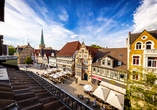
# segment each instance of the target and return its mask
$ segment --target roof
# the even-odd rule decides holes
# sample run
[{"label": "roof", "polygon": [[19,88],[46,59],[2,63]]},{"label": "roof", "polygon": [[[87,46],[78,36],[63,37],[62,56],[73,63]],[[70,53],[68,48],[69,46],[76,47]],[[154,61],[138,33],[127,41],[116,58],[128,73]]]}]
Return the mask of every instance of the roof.
[{"label": "roof", "polygon": [[52,50],[52,48],[50,47],[46,47],[43,49]]},{"label": "roof", "polygon": [[40,49],[34,49],[33,51],[34,57],[35,55],[38,56],[39,55]]},{"label": "roof", "polygon": [[50,50],[46,49],[48,50],[44,49],[40,49],[42,50],[40,52],[42,57],[44,57],[44,53],[45,55],[46,53],[47,59],[49,55],[50,57],[53,52],[55,57],[56,53],[55,50],[51,49],[53,50]]},{"label": "roof", "polygon": [[[98,66],[104,68],[111,69],[111,68],[103,67],[105,66],[100,66],[100,60],[105,57],[108,57],[112,59],[113,61],[114,59],[113,69],[112,67],[113,70],[126,69],[127,67],[127,48],[107,48],[103,49],[98,49],[98,50],[93,61],[93,62],[96,62],[92,64],[92,66]],[[122,63],[122,65],[120,66],[118,66],[118,61],[121,61]],[[119,54],[122,54],[122,57],[119,57]],[[95,61],[99,60],[99,62],[97,62]]]},{"label": "roof", "polygon": [[[147,30],[144,30],[143,32],[139,33],[130,34],[130,44],[132,44],[141,34],[145,31]],[[157,39],[157,30],[152,30],[154,31],[148,31],[147,32],[153,36],[153,37]]]},{"label": "roof", "polygon": [[23,46],[19,46],[16,48],[24,48],[28,45],[24,45]]},{"label": "roof", "polygon": [[68,42],[57,54],[57,56],[73,56],[73,54],[74,54],[77,49],[78,51],[81,46],[80,42],[79,41],[75,41],[73,42]]},{"label": "roof", "polygon": [[0,21],[4,21],[4,8],[5,0],[0,0]]},{"label": "roof", "polygon": [[93,58],[94,58],[97,52],[98,48],[90,47],[91,46],[86,46],[86,48],[89,52],[89,53],[92,57]]}]

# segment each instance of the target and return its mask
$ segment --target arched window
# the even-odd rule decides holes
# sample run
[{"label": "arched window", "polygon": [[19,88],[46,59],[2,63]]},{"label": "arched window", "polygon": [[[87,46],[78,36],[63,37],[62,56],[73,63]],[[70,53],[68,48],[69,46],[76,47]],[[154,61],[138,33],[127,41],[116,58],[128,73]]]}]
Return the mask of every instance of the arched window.
[{"label": "arched window", "polygon": [[136,42],[136,49],[141,49],[142,45],[139,41],[137,44]]},{"label": "arched window", "polygon": [[151,43],[150,41],[146,43],[146,49],[151,49],[152,47],[151,48],[152,42]]}]

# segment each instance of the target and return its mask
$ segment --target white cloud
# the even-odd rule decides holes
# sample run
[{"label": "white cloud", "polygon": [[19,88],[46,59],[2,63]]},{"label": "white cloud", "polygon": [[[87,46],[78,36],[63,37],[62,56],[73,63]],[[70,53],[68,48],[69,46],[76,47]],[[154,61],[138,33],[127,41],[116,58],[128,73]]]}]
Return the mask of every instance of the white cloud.
[{"label": "white cloud", "polygon": [[67,22],[69,17],[66,10],[64,8],[61,13],[61,14],[58,15],[58,16],[62,21]]},{"label": "white cloud", "polygon": [[75,34],[74,34],[69,37],[74,38],[79,37],[79,35]]},{"label": "white cloud", "polygon": [[152,30],[157,29],[157,18],[156,20],[157,16],[157,0],[143,0],[141,3],[141,4],[136,10],[134,14],[133,13],[134,18],[133,22],[135,23],[134,26],[135,30],[132,32],[140,32],[144,30],[144,29],[148,30]]},{"label": "white cloud", "polygon": [[[0,25],[0,34],[4,35],[4,42],[6,43],[10,43],[7,45],[11,45],[10,44],[16,47],[18,45],[26,45],[26,43],[30,42],[30,46],[31,44],[34,48],[38,48],[39,42],[40,44],[41,28],[43,28],[44,34],[44,39],[46,46],[50,47],[51,46],[56,49],[59,49],[69,40],[66,38],[74,34],[76,34],[75,33],[65,28],[63,24],[57,22],[50,18],[47,24],[47,20],[43,20],[33,9],[24,2],[20,0],[6,0],[5,7],[5,22],[2,22]],[[39,7],[39,5],[36,5],[36,9],[38,9],[40,13],[41,9],[44,17],[46,17],[46,14],[48,11],[49,10],[44,7]],[[65,14],[66,14],[66,12],[62,12]],[[65,16],[67,17],[66,19],[69,17]]]}]

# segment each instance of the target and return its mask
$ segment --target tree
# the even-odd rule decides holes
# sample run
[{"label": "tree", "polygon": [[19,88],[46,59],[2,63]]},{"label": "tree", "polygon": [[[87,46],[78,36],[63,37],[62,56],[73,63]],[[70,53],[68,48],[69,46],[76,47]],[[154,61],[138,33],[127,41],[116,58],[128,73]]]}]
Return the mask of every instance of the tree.
[{"label": "tree", "polygon": [[157,85],[153,83],[157,80],[157,75],[156,77],[155,73],[146,71],[145,69],[146,73],[144,74],[141,72],[139,71],[143,71],[144,70],[143,69],[139,69],[138,68],[139,72],[138,71],[134,72],[128,72],[127,75],[136,75],[140,76],[140,80],[139,81],[127,79],[126,82],[127,83],[126,86],[126,95],[125,99],[126,99],[130,100],[131,104],[131,108],[126,108],[129,109],[139,109],[144,110],[142,109],[147,110],[153,110],[157,109]]},{"label": "tree", "polygon": [[8,45],[8,47],[9,55],[13,55],[15,52],[15,47],[11,45]]},{"label": "tree", "polygon": [[97,49],[102,49],[105,48],[98,45],[93,44],[89,47],[99,48]]},{"label": "tree", "polygon": [[25,64],[29,64],[28,65],[32,63],[33,61],[29,55],[27,58],[26,56],[25,63]]}]

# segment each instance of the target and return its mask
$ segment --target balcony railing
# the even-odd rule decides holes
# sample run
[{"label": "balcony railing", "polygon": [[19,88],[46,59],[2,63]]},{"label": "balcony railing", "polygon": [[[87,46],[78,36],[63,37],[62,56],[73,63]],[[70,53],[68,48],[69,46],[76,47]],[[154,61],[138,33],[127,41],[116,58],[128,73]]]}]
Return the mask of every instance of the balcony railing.
[{"label": "balcony railing", "polygon": [[157,49],[148,49],[144,50],[144,53],[147,54],[157,54]]},{"label": "balcony railing", "polygon": [[59,100],[67,107],[71,110],[92,110],[92,109],[77,99],[69,94],[63,90],[61,89],[57,86],[50,82],[38,75],[30,71],[26,71],[27,74],[31,77],[38,83],[42,86],[54,96]]}]

